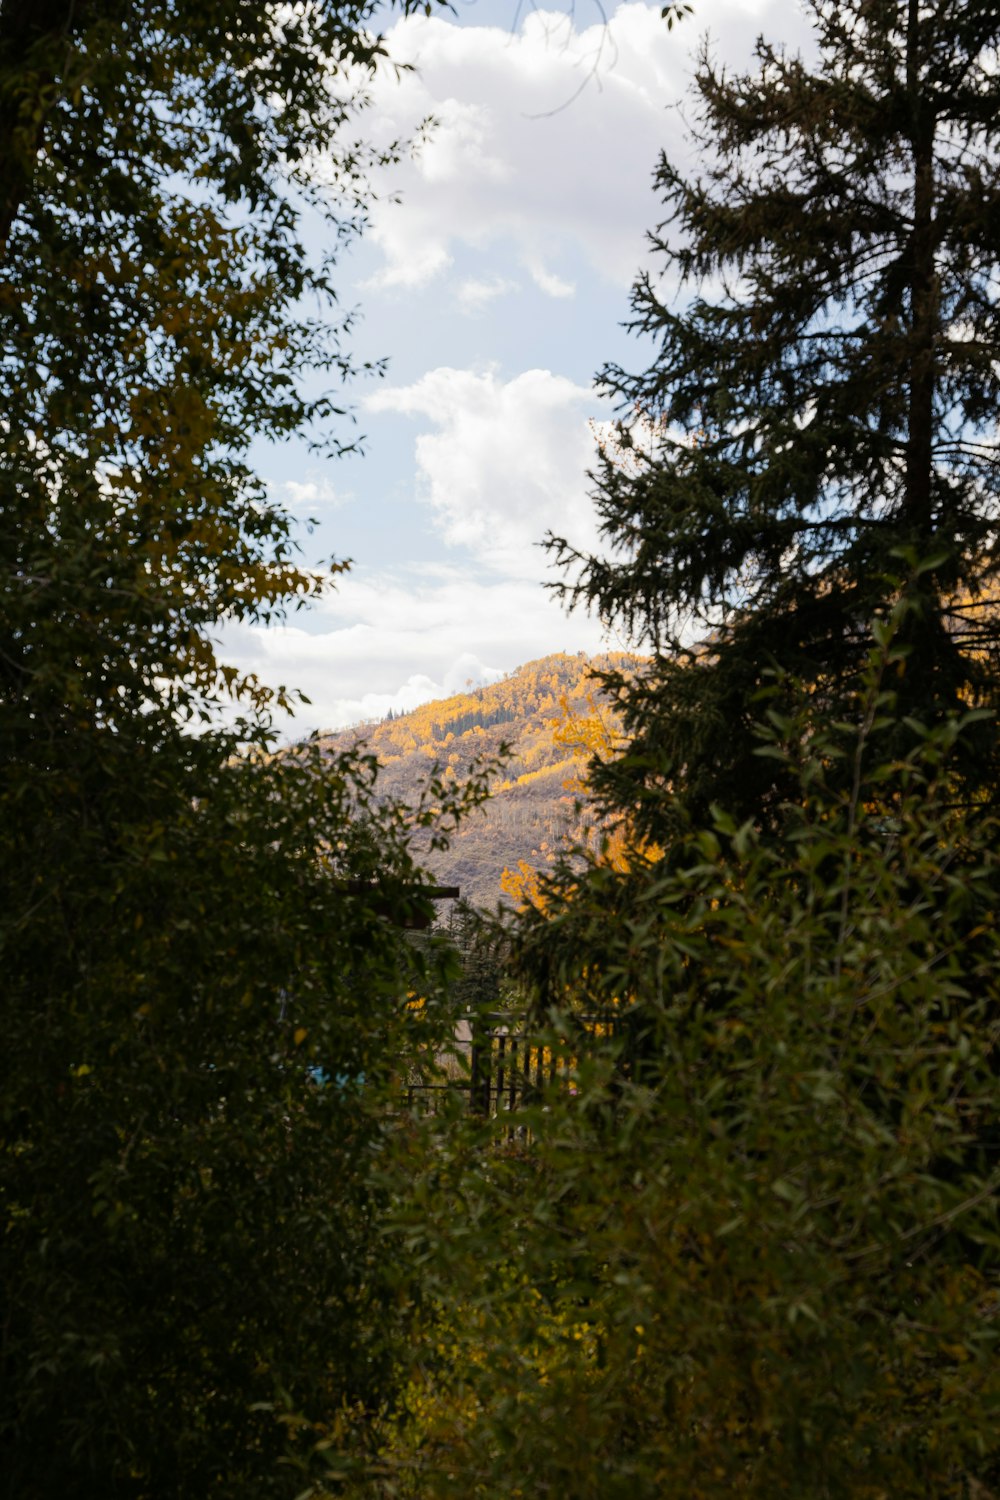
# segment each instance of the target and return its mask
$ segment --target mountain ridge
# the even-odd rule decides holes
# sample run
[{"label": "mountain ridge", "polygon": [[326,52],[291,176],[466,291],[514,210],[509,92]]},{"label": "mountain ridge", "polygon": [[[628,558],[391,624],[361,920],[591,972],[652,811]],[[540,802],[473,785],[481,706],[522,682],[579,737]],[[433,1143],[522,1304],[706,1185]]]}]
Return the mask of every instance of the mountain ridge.
[{"label": "mountain ridge", "polygon": [[637,667],[642,659],[620,651],[590,657],[582,653],[552,653],[524,664],[498,681],[430,702],[412,710],[319,736],[320,744],[332,752],[361,746],[379,761],[378,794],[414,804],[434,764],[447,780],[462,781],[478,761],[498,756],[505,745],[509,750],[486,803],[463,823],[444,852],[419,849],[422,861],[441,883],[461,886],[462,900],[493,909],[502,898],[501,881],[505,869],[515,871],[523,864],[542,869],[578,820],[576,810],[584,790],[582,777],[594,745],[596,723],[606,744],[613,743],[618,728],[593,672]]}]

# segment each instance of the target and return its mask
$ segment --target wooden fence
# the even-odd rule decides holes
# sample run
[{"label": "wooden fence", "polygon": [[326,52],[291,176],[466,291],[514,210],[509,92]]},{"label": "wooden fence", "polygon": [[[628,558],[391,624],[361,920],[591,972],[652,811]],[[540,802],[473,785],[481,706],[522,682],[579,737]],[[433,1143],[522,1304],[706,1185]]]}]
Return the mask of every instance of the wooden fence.
[{"label": "wooden fence", "polygon": [[562,1078],[569,1093],[576,1093],[572,1074],[588,1034],[610,1036],[619,1032],[624,1018],[613,1012],[597,1016],[573,1016],[574,1036],[557,1037],[528,1026],[523,1014],[504,1012],[481,1012],[463,1017],[456,1037],[453,1075],[445,1081],[408,1085],[409,1105],[427,1112],[435,1112],[444,1096],[459,1096],[471,1112],[483,1117],[496,1117],[514,1112],[539,1100],[546,1088]]}]

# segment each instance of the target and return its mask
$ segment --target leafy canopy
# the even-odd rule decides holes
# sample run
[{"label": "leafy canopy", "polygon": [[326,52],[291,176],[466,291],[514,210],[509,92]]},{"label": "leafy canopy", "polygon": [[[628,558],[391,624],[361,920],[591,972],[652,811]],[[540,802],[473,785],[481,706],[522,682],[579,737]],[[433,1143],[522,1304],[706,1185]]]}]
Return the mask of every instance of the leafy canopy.
[{"label": "leafy canopy", "polygon": [[[0,9],[0,957],[4,975],[0,1091],[0,1275],[5,1299],[0,1418],[4,1494],[15,1496],[299,1495],[326,1452],[362,1449],[372,1414],[392,1402],[409,1297],[405,1274],[376,1253],[387,1200],[377,1169],[402,1080],[434,1053],[433,1005],[417,1016],[406,996],[438,996],[452,964],[445,946],[410,947],[402,925],[428,915],[427,880],[409,853],[409,817],[372,795],[373,764],[359,753],[269,757],[268,705],[285,698],[219,664],[213,637],[227,620],[267,622],[315,593],[324,579],[299,565],[291,519],[251,469],[250,445],[304,429],[343,449],[342,386],[353,370],[331,271],[336,247],[364,221],[367,168],[383,154],[354,137],[367,75],[384,54],[367,5],[44,0]],[[415,816],[442,836],[468,798],[436,787]]]},{"label": "leafy canopy", "polygon": [[169,698],[175,713],[198,714],[216,687],[236,684],[217,667],[210,631],[222,619],[267,621],[316,592],[322,579],[298,564],[290,518],[248,465],[250,444],[312,429],[332,452],[345,448],[343,385],[354,369],[346,342],[352,313],[339,308],[332,272],[337,248],[364,223],[369,168],[400,148],[374,148],[355,135],[371,68],[386,59],[369,4],[157,3],[136,8],[116,0],[47,0],[36,6],[5,6],[0,21],[0,366],[4,380],[2,545],[14,639],[2,665],[6,691],[39,690],[57,656],[67,669],[80,620],[86,621],[90,648],[53,694],[109,721],[145,702]]}]

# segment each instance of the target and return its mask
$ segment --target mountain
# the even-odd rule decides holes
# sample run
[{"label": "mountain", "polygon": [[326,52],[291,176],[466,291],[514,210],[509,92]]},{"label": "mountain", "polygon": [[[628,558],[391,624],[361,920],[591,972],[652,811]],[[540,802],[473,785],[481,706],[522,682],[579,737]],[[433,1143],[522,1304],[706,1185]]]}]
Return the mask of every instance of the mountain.
[{"label": "mountain", "polygon": [[534,868],[544,867],[567,832],[580,821],[573,809],[581,794],[580,776],[593,749],[614,743],[615,725],[592,676],[593,669],[637,665],[638,659],[618,652],[592,657],[559,653],[530,662],[497,682],[422,706],[410,712],[320,737],[331,752],[363,744],[380,762],[379,790],[384,795],[415,803],[419,788],[436,762],[446,777],[461,780],[476,759],[496,755],[504,743],[510,749],[489,801],[458,831],[448,852],[428,852],[424,861],[442,883],[460,885],[463,899],[492,909],[502,897],[501,880],[505,870],[517,871],[522,862]]}]

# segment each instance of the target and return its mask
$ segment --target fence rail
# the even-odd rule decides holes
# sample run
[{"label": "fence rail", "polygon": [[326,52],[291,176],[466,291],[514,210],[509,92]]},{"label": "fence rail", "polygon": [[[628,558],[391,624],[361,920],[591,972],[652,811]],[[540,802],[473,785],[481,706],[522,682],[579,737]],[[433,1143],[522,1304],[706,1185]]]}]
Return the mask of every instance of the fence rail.
[{"label": "fence rail", "polygon": [[408,1085],[409,1104],[433,1113],[443,1096],[463,1096],[468,1110],[482,1117],[497,1117],[515,1112],[539,1099],[545,1089],[564,1077],[568,1091],[575,1092],[572,1074],[587,1034],[610,1036],[619,1033],[625,1018],[618,1012],[573,1016],[575,1035],[556,1038],[528,1025],[523,1014],[503,1012],[479,1012],[462,1017],[454,1045],[460,1072],[448,1081]]}]

